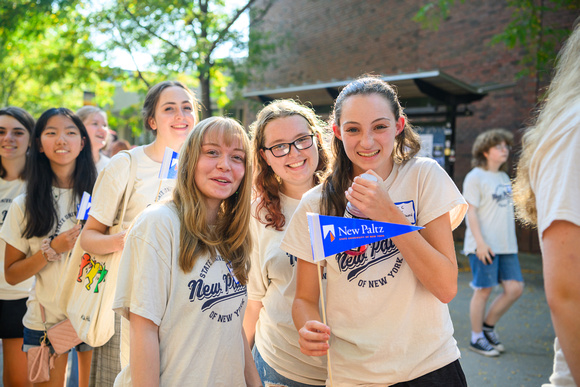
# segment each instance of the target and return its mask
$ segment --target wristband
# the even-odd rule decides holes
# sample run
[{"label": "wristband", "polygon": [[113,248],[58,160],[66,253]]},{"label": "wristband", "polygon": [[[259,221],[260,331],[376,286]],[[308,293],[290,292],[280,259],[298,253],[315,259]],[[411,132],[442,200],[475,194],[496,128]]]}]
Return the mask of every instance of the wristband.
[{"label": "wristband", "polygon": [[48,237],[42,241],[41,250],[43,257],[48,261],[46,262],[51,262],[60,260],[62,258],[62,254],[57,253],[50,245],[51,241]]}]

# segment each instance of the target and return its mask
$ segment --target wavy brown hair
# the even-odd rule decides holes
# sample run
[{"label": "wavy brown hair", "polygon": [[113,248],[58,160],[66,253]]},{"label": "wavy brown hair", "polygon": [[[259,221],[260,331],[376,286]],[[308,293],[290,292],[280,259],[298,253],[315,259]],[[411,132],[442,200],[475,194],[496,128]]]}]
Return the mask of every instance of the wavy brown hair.
[{"label": "wavy brown hair", "polygon": [[[199,122],[189,134],[180,152],[178,175],[173,199],[180,221],[180,250],[178,262],[181,269],[186,273],[191,271],[197,259],[205,254],[215,257],[218,253],[226,262],[231,264],[235,276],[244,286],[247,282],[247,275],[249,268],[249,256],[251,248],[249,225],[251,206],[252,174],[249,139],[243,127],[234,119],[222,117],[211,117]],[[196,185],[194,177],[202,146],[208,135],[220,138],[228,146],[237,141],[241,143],[246,154],[245,163],[245,173],[236,193],[223,201],[220,206],[216,227],[208,225],[204,196]]]},{"label": "wavy brown hair", "polygon": [[[319,184],[325,177],[328,171],[329,161],[329,154],[323,143],[323,130],[324,124],[312,109],[291,99],[277,100],[264,107],[258,114],[256,121],[250,127],[250,131],[253,137],[254,169],[254,188],[256,196],[259,200],[256,210],[253,216],[268,227],[272,227],[278,231],[282,231],[285,224],[285,218],[281,210],[280,199],[280,182],[278,177],[260,154],[260,150],[265,146],[265,134],[269,123],[277,119],[295,116],[300,116],[305,119],[310,130],[316,137],[316,144],[318,148],[318,163],[313,178],[313,185]],[[265,210],[265,216],[260,216],[262,210]]]},{"label": "wavy brown hair", "polygon": [[541,140],[546,142],[543,146],[549,147],[553,142],[558,141],[561,135],[566,131],[580,129],[561,122],[559,127],[554,127],[554,123],[568,111],[577,110],[580,105],[580,28],[579,19],[576,19],[576,27],[558,55],[557,63],[554,77],[550,85],[535,124],[528,129],[522,139],[522,150],[513,187],[513,195],[516,208],[516,214],[523,223],[533,225],[537,224],[537,212],[535,195],[531,188],[530,181],[530,170],[533,156],[537,153]]},{"label": "wavy brown hair", "polygon": [[[396,136],[392,156],[393,162],[401,164],[413,158],[420,151],[420,138],[408,121],[399,101],[396,91],[393,86],[377,77],[371,76],[363,76],[344,87],[335,101],[333,111],[330,120],[331,125],[335,125],[339,128],[344,103],[349,97],[357,95],[371,95],[376,94],[386,99],[389,103],[396,120],[401,117],[405,118],[405,125],[401,133]],[[349,188],[351,180],[354,178],[352,164],[345,151],[341,140],[334,136],[331,143],[331,148],[333,159],[331,172],[323,184],[321,202],[321,212],[325,215],[343,216],[347,204],[344,192]]]},{"label": "wavy brown hair", "polygon": [[[479,134],[476,138],[472,147],[472,158],[471,163],[472,167],[479,167],[487,170],[487,159],[485,155],[493,147],[504,142],[510,147],[513,146],[514,137],[512,133],[504,129],[492,129]],[[500,166],[501,171],[507,172],[507,161]]]}]

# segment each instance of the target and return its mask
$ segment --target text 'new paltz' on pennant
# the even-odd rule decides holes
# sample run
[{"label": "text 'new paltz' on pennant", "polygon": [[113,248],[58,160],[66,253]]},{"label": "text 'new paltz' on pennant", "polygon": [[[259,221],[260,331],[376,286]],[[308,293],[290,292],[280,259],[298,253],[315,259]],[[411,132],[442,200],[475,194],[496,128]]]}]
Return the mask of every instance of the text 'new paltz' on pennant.
[{"label": "text 'new paltz' on pennant", "polygon": [[422,229],[423,227],[390,223],[361,219],[330,216],[325,216],[314,213],[307,213],[308,222],[314,262],[323,260],[327,257],[334,255],[338,253],[351,250],[375,242]]}]

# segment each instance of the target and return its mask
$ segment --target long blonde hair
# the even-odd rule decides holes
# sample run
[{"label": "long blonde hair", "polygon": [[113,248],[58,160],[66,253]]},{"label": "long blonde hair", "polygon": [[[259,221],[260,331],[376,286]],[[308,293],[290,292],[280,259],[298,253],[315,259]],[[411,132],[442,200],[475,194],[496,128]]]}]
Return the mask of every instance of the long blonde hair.
[{"label": "long blonde hair", "polygon": [[[198,257],[208,253],[214,258],[218,253],[226,262],[230,263],[237,280],[244,285],[247,283],[247,275],[249,268],[249,256],[251,248],[251,240],[249,230],[249,224],[251,209],[251,191],[252,180],[250,146],[248,137],[242,126],[234,119],[222,117],[211,117],[199,122],[189,134],[181,150],[179,158],[179,168],[173,200],[176,206],[180,222],[180,241],[179,266],[186,273],[191,271]],[[245,152],[245,174],[236,193],[221,203],[215,227],[208,225],[204,196],[196,185],[194,176],[204,139],[211,134],[220,136],[228,146],[235,141],[240,141]]]},{"label": "long blonde hair", "polygon": [[546,147],[558,140],[561,133],[554,133],[553,123],[569,109],[580,107],[580,24],[578,24],[558,55],[558,60],[554,77],[550,85],[535,125],[528,129],[522,140],[522,151],[513,188],[514,200],[516,207],[516,215],[525,223],[535,225],[537,221],[537,212],[535,196],[530,185],[530,168],[532,159],[541,141],[545,139]]}]

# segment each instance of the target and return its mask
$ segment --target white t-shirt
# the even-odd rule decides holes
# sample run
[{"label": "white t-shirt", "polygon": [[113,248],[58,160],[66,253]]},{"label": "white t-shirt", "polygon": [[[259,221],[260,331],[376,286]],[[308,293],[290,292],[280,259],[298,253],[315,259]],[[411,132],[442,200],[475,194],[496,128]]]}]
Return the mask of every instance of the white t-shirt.
[{"label": "white t-shirt", "polygon": [[[173,190],[176,180],[172,179],[158,180],[161,163],[154,161],[145,154],[143,145],[129,151],[132,157],[130,161],[137,164],[135,182],[127,206],[123,222],[127,228],[143,210],[156,201],[161,201],[172,197]],[[131,165],[128,156],[120,152],[112,158],[109,163],[99,174],[93,190],[92,204],[89,214],[101,223],[107,226],[112,226],[118,214],[121,210],[123,197],[130,175]],[[121,365],[129,364],[129,323],[122,321],[121,350]]]},{"label": "white t-shirt", "polygon": [[[128,155],[118,154],[111,159],[109,163],[99,174],[93,190],[93,196],[89,215],[108,227],[112,226],[117,214],[121,210],[122,200],[128,181],[130,173],[130,165]],[[133,162],[137,163],[136,178],[123,221],[127,226],[148,206],[155,202],[156,197],[158,201],[171,197],[176,180],[162,180],[161,186],[158,177],[161,165],[162,164],[154,161],[146,155],[142,146],[130,150]]]},{"label": "white t-shirt", "polygon": [[[148,319],[159,326],[160,386],[245,386],[244,371],[244,351],[242,323],[247,301],[246,287],[235,282],[224,261],[219,257],[215,260],[205,257],[198,258],[191,273],[184,273],[178,265],[180,223],[175,205],[171,202],[150,207],[138,218],[128,234],[121,262],[116,294],[113,306],[116,312],[128,319],[130,312]],[[116,384],[125,377],[121,374],[131,373],[126,366],[117,379]]]},{"label": "white t-shirt", "polygon": [[[5,279],[4,272],[4,265],[5,243],[4,241],[0,239],[0,299],[5,300],[14,300],[26,298],[32,285],[34,280],[33,277],[18,284],[13,286],[8,284]],[[10,205],[14,198],[25,192],[26,184],[23,180],[17,179],[8,182],[0,177],[0,228],[5,221]]]},{"label": "white t-shirt", "polygon": [[110,161],[111,159],[108,157],[102,154],[100,154],[100,156],[99,160],[95,165],[98,174],[99,173],[100,173]]},{"label": "white t-shirt", "polygon": [[[549,134],[543,137],[531,160],[530,171],[530,184],[536,198],[538,229],[541,246],[543,250],[542,236],[544,231],[556,220],[564,220],[580,226],[580,166],[575,157],[577,151],[580,147],[580,105],[576,104],[577,108],[569,110],[563,114],[554,122]],[[558,342],[556,345],[554,373],[550,379],[552,386],[562,387],[575,385]]]},{"label": "white t-shirt", "polygon": [[[502,171],[495,172],[476,167],[466,175],[463,186],[463,194],[468,203],[476,207],[481,232],[484,240],[495,254],[516,254],[518,250],[515,227],[514,209],[512,197],[512,189],[510,180],[507,174]],[[475,253],[477,244],[467,221],[467,225],[464,242],[464,254]]]},{"label": "white t-shirt", "polygon": [[[440,368],[458,359],[460,353],[453,335],[453,327],[447,305],[441,302],[420,283],[393,242],[389,239],[370,244],[365,253],[355,257],[342,253],[326,259],[327,279],[327,321],[331,329],[330,350],[334,383],[338,386],[348,386],[367,383],[388,384],[411,380]],[[452,229],[460,224],[466,212],[467,204],[448,175],[435,161],[425,158],[414,158],[403,165],[395,164],[391,173],[384,183],[392,199],[413,225],[423,226],[449,211]],[[306,212],[320,213],[321,186],[317,186],[304,195],[286,231],[280,248],[291,254],[307,261],[312,261]]]},{"label": "white t-shirt", "polygon": [[[71,207],[72,189],[61,189],[53,187],[53,194],[57,201],[57,207],[58,221],[53,230],[48,236],[34,237],[28,239],[22,238],[22,233],[26,226],[25,209],[25,195],[21,195],[14,199],[0,232],[0,238],[22,252],[29,258],[40,250],[43,238],[53,238],[76,225],[76,204]],[[50,327],[56,323],[66,319],[65,312],[58,307],[58,284],[62,274],[66,268],[66,259],[66,252],[61,260],[50,262],[35,275],[36,282],[30,290],[27,305],[27,311],[23,319],[23,323],[26,328],[45,331],[40,312],[39,302],[45,308],[46,326]]]},{"label": "white t-shirt", "polygon": [[[296,257],[281,250],[279,245],[285,232],[276,230],[272,227],[267,227],[252,216],[250,223],[252,234],[253,247],[248,287],[248,298],[255,301],[259,301],[263,304],[256,327],[255,344],[264,360],[280,374],[296,382],[313,385],[322,385],[327,378],[326,363],[326,357],[310,357],[301,353],[298,341],[299,336],[292,319],[291,311],[296,288]],[[280,199],[281,209],[288,225],[293,214],[300,201],[284,195],[280,193]],[[253,202],[252,214],[254,214],[258,202]]]}]

